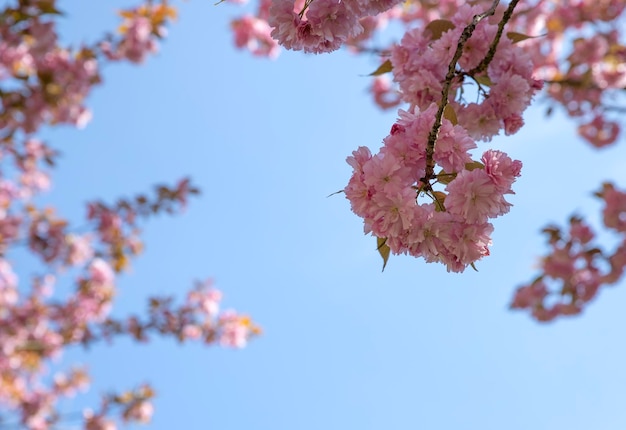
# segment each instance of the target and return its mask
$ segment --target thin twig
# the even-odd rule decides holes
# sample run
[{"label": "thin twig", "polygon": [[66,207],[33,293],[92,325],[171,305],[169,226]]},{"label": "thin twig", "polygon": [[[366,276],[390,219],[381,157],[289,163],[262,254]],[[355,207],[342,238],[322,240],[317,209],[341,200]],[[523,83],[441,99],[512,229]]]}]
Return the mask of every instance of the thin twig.
[{"label": "thin twig", "polygon": [[448,95],[453,80],[456,75],[456,66],[463,52],[463,48],[473,33],[478,23],[486,17],[493,15],[500,0],[494,0],[493,4],[488,10],[481,14],[475,15],[471,23],[465,27],[459,39],[455,53],[449,65],[441,93],[442,99],[435,117],[435,121],[428,137],[426,152],[426,165],[425,176],[420,180],[427,185],[431,179],[435,177],[434,172],[435,165],[434,158],[434,151],[435,145],[442,123],[443,114],[448,102]]},{"label": "thin twig", "polygon": [[602,109],[606,112],[611,112],[626,113],[626,106],[617,106],[605,105],[601,105]]},{"label": "thin twig", "polygon": [[469,75],[473,76],[486,70],[495,55],[497,47],[502,35],[504,27],[511,17],[512,17],[513,11],[519,0],[512,0],[503,15],[502,19],[499,23],[497,32],[495,37],[490,46],[487,54],[482,60],[479,65],[472,69],[468,73]]}]

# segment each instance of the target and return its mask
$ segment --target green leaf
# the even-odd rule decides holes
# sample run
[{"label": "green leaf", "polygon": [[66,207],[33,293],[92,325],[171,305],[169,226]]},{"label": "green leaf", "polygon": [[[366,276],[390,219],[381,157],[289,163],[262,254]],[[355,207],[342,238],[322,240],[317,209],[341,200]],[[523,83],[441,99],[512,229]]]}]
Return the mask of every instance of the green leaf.
[{"label": "green leaf", "polygon": [[430,32],[431,40],[436,40],[440,39],[442,35],[446,32],[455,28],[455,25],[451,21],[442,19],[438,19],[433,21],[432,21],[426,26],[424,31],[425,33]]},{"label": "green leaf", "polygon": [[478,271],[474,263],[472,263],[474,262],[470,263],[471,266],[477,273]]},{"label": "green leaf", "polygon": [[453,181],[456,177],[457,173],[447,173],[443,170],[441,170],[437,175],[437,179],[439,183],[446,185]]},{"label": "green leaf", "polygon": [[479,83],[481,85],[490,87],[494,84],[493,83],[487,75],[481,75],[483,76],[474,77],[475,81]]},{"label": "green leaf", "polygon": [[391,72],[393,68],[393,66],[390,60],[387,60],[381,64],[376,70],[368,75],[369,76],[378,76],[387,73]]},{"label": "green leaf", "polygon": [[433,191],[432,193],[435,203],[435,210],[438,212],[445,212],[446,210],[444,205],[445,199],[447,195],[443,192],[439,191]]},{"label": "green leaf", "polygon": [[386,245],[386,238],[381,238],[377,237],[377,249],[379,253],[383,259],[383,264],[382,271],[384,271],[390,255],[390,249],[388,245]]},{"label": "green leaf", "polygon": [[513,43],[517,43],[525,40],[534,38],[543,37],[544,35],[535,36],[531,36],[516,32],[507,32],[506,35]]},{"label": "green leaf", "polygon": [[49,14],[53,15],[64,16],[65,14],[61,11],[55,8],[54,5],[46,5],[41,7],[42,14]]},{"label": "green leaf", "polygon": [[458,120],[455,112],[453,107],[449,104],[447,104],[444,109],[443,116],[446,119],[450,121],[453,125],[457,125],[458,124]]},{"label": "green leaf", "polygon": [[467,163],[465,165],[465,169],[469,171],[472,171],[476,169],[483,169],[486,167],[481,162],[475,161],[471,161],[473,162]]}]

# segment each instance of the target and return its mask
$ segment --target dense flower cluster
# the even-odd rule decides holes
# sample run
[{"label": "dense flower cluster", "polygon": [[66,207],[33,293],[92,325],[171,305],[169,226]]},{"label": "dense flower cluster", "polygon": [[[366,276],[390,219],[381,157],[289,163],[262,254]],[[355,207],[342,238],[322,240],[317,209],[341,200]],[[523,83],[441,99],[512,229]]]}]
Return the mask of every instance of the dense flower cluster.
[{"label": "dense flower cluster", "polygon": [[345,1],[331,0],[308,0],[304,1],[284,0],[274,0],[270,9],[268,24],[275,29],[270,33],[281,45],[289,49],[315,53],[331,52],[338,49],[349,40],[361,34],[364,30],[360,20],[386,11],[401,2],[397,0],[349,0]]},{"label": "dense flower cluster", "polygon": [[[578,128],[580,136],[597,147],[609,145],[617,140],[621,126],[617,115],[624,110],[616,107],[616,101],[624,100],[621,93],[626,84],[626,47],[624,43],[624,1],[610,1],[594,2],[590,1],[564,2],[557,0],[546,0],[538,1],[528,0],[520,4],[519,12],[512,15],[507,27],[514,40],[519,41],[530,60],[533,76],[545,82],[549,112],[560,107],[580,124]],[[396,18],[406,24],[410,33],[411,27],[424,28],[434,20],[449,20],[465,2],[447,0],[434,5],[427,1],[413,2],[397,10]],[[472,3],[477,6],[488,7],[489,0]]]},{"label": "dense flower cluster", "polygon": [[[171,298],[150,298],[147,317],[131,316],[125,319],[112,318],[111,313],[115,298],[117,274],[128,266],[130,257],[139,252],[137,218],[179,207],[186,202],[188,194],[197,192],[188,180],[183,180],[175,187],[158,186],[156,199],[140,196],[131,200],[121,199],[116,205],[108,206],[101,202],[88,204],[87,218],[95,222],[93,231],[85,235],[71,234],[68,221],[58,218],[52,210],[39,211],[32,208],[16,224],[15,240],[25,233],[31,252],[50,268],[50,272],[33,280],[31,292],[27,295],[18,286],[18,279],[9,260],[0,257],[0,403],[20,412],[22,424],[31,429],[48,429],[58,418],[55,408],[58,399],[88,385],[88,374],[83,370],[72,369],[66,374],[58,374],[52,386],[44,385],[46,363],[53,358],[59,358],[65,348],[75,345],[85,345],[123,335],[143,342],[153,335],[170,336],[180,341],[195,340],[208,344],[218,343],[224,346],[240,348],[260,332],[250,318],[230,310],[220,312],[221,292],[213,288],[210,281],[200,283],[189,294],[185,304],[176,307]],[[76,290],[62,298],[56,296],[54,286],[67,269],[82,269],[82,273],[75,279]],[[149,404],[137,401],[122,408],[122,417],[126,420],[144,421],[149,418]],[[94,428],[100,422],[114,423],[105,417],[115,403],[106,403],[106,409],[95,415],[86,415],[85,428]]]},{"label": "dense flower cluster", "polygon": [[[616,109],[615,99],[623,99],[621,91],[626,85],[626,46],[623,41],[625,2],[617,0],[564,2],[559,0],[526,0],[520,4],[519,11],[511,16],[507,26],[516,41],[523,41],[524,53],[532,58],[526,67],[532,67],[532,74],[546,83],[549,111],[559,107],[578,122],[580,136],[599,148],[615,142],[621,128],[618,115],[624,109]],[[422,29],[439,20],[450,20],[467,2],[458,0],[395,2],[371,2],[339,1],[276,1],[271,18],[268,12],[268,0],[261,0],[255,21],[249,16],[245,19],[257,28],[264,28],[262,40],[266,41],[266,21],[276,40],[289,49],[302,49],[308,52],[324,52],[335,49],[344,43],[351,51],[360,53],[379,52],[386,56],[394,47],[379,46],[378,34],[390,20],[397,22],[406,27],[406,39],[411,32],[423,37]],[[398,90],[405,92],[405,88],[381,87],[381,76],[375,76],[373,86],[374,101],[382,108],[387,109],[402,103],[392,95]],[[259,50],[257,43],[242,43],[240,33],[246,33],[234,25],[237,47],[251,50],[257,55],[277,56],[277,49]],[[309,9],[329,9],[329,4],[333,11],[326,14],[326,19],[311,22],[307,18]],[[480,36],[469,42],[463,61],[478,57],[472,47],[479,45]],[[470,3],[483,11],[491,5],[492,0],[479,0]],[[432,92],[442,83],[433,81],[427,73],[424,87],[433,83]],[[505,6],[500,5],[491,23],[496,23]],[[414,81],[421,75],[414,68],[407,73]],[[426,56],[422,59],[426,63],[437,62],[435,57]],[[472,116],[474,108],[469,108],[468,116]],[[381,97],[381,92],[388,92],[389,96]],[[455,43],[454,38],[449,34],[450,42]],[[486,30],[477,29],[477,35]],[[519,126],[510,122],[509,127]],[[433,67],[445,65],[440,62]],[[368,10],[365,15],[359,11]]]},{"label": "dense flower cluster", "polygon": [[463,128],[444,119],[433,159],[444,168],[433,183],[445,184],[444,191],[435,191],[430,183],[423,183],[426,169],[426,145],[437,108],[434,104],[422,113],[416,107],[414,113],[400,111],[400,119],[394,125],[379,154],[372,156],[367,148],[361,147],[347,161],[355,170],[345,191],[355,213],[365,219],[365,232],[386,239],[386,244],[394,254],[406,253],[416,257],[424,257],[426,261],[443,263],[452,271],[459,272],[489,253],[493,227],[487,220],[509,212],[510,205],[503,196],[512,193],[511,186],[520,173],[521,162],[512,160],[503,152],[490,150],[484,153],[480,162],[473,162],[468,151],[477,146]]},{"label": "dense flower cluster", "polygon": [[535,318],[541,321],[550,321],[559,316],[574,315],[581,313],[585,305],[596,296],[601,286],[615,284],[622,276],[626,267],[626,191],[616,189],[613,184],[606,183],[596,195],[604,202],[603,217],[604,225],[618,237],[617,245],[611,252],[597,243],[596,235],[589,225],[579,217],[570,217],[568,232],[563,232],[558,226],[551,226],[544,229],[544,233],[548,236],[549,253],[541,259],[540,267],[541,273],[534,281],[517,289],[510,308],[529,310]]},{"label": "dense flower cluster", "polygon": [[168,20],[176,18],[176,10],[164,2],[159,4],[146,4],[134,9],[124,10],[119,13],[124,20],[119,29],[122,37],[113,41],[109,38],[98,45],[106,57],[106,58],[113,61],[122,59],[137,63],[143,62],[148,55],[157,52],[158,48],[157,40],[165,36],[166,32],[165,26]]},{"label": "dense flower cluster", "polygon": [[[418,13],[411,7],[399,12],[395,1],[315,0],[295,3],[291,0],[275,0],[269,9],[268,24],[275,29],[270,33],[283,47],[317,53],[332,51],[347,43],[356,50],[388,19],[408,19],[431,20],[428,25],[407,30],[400,43],[391,47],[388,60],[376,75],[372,91],[379,105],[390,107],[402,102],[410,105],[408,110],[400,110],[399,117],[379,154],[372,156],[367,148],[359,148],[348,161],[355,171],[345,191],[354,212],[365,219],[365,231],[384,241],[382,245],[397,254],[404,253],[443,263],[452,271],[461,271],[489,253],[493,227],[488,220],[508,212],[511,205],[504,195],[513,193],[511,186],[521,169],[521,163],[498,151],[486,151],[480,162],[473,160],[470,151],[476,148],[476,140],[489,140],[503,130],[505,134],[514,134],[523,124],[522,114],[543,84],[533,78],[533,63],[529,54],[515,44],[515,38],[503,37],[503,27],[511,18],[516,1],[506,10],[496,9],[497,1],[487,10],[483,2],[472,6],[449,1],[439,5],[437,12],[447,12],[448,19],[435,19],[434,11],[420,8]],[[390,70],[399,90],[394,94],[390,82],[379,75]],[[471,84],[477,101],[467,102]],[[442,170],[435,174],[436,165]]]},{"label": "dense flower cluster", "polygon": [[54,21],[43,21],[43,15],[24,18],[7,8],[0,15],[0,87],[2,91],[0,119],[0,128],[3,136],[11,136],[17,133],[31,134],[45,124],[69,124],[82,127],[90,120],[90,113],[83,103],[92,86],[99,82],[97,62],[86,48],[73,52],[58,46]]},{"label": "dense flower cluster", "polygon": [[250,15],[246,15],[236,20],[232,21],[231,26],[235,36],[235,45],[239,48],[246,48],[255,55],[273,58],[277,57],[279,52],[279,47],[278,42],[271,37],[271,28],[266,21]]},{"label": "dense flower cluster", "polygon": [[[270,9],[263,0],[257,18],[273,27],[271,34],[285,48],[324,53],[344,45],[354,53],[380,53],[383,63],[373,74],[370,91],[376,104],[385,110],[407,103],[379,153],[372,156],[367,148],[359,148],[348,161],[355,171],[345,191],[355,212],[365,219],[365,231],[377,236],[382,258],[389,252],[406,253],[445,263],[449,270],[457,270],[488,253],[490,226],[485,220],[507,212],[510,206],[503,195],[512,192],[510,186],[500,189],[488,172],[488,160],[495,155],[509,167],[507,183],[519,175],[520,164],[498,151],[486,151],[480,162],[473,161],[469,151],[476,146],[474,141],[489,140],[503,130],[508,136],[524,125],[522,113],[537,90],[544,86],[549,114],[558,107],[577,122],[579,135],[597,148],[616,143],[623,125],[619,115],[625,113],[623,90],[626,86],[626,46],[624,38],[626,2],[616,0],[563,2],[559,0],[513,0],[507,4],[490,0],[466,1],[456,0],[396,2],[371,2],[340,0],[275,1]],[[545,322],[559,315],[577,314],[603,284],[612,284],[622,276],[623,245],[606,259],[593,247],[583,251],[591,239],[579,234],[590,231],[582,219],[573,216],[568,240],[556,227],[550,227],[552,254],[544,258],[543,273],[535,282],[519,290],[512,307],[532,310],[534,317]],[[401,42],[382,47],[377,33],[393,20],[406,27]],[[620,192],[606,186],[601,194],[607,203],[607,212],[617,213]],[[471,37],[462,36],[473,18],[496,6],[492,13],[472,25]],[[566,302],[546,298],[556,295],[549,290],[561,282]],[[605,227],[612,230],[621,223],[623,217],[605,217]],[[474,244],[468,248],[457,249],[459,231]],[[447,157],[442,154],[452,142],[453,147]],[[442,169],[435,174],[435,163]]]},{"label": "dense flower cluster", "polygon": [[[533,68],[530,57],[507,37],[500,39],[495,53],[485,70],[477,70],[488,54],[488,49],[499,28],[483,19],[476,27],[466,44],[457,66],[462,72],[452,84],[449,101],[454,108],[460,125],[476,140],[488,140],[503,128],[506,134],[514,134],[523,124],[522,113],[530,103],[532,94],[543,85],[532,78]],[[434,21],[435,26],[410,30],[406,32],[400,44],[393,46],[391,52],[394,80],[398,83],[402,100],[423,109],[432,103],[439,103],[447,70],[457,47],[462,32],[473,16],[483,12],[478,6],[461,8],[449,21]],[[468,80],[478,87],[478,95],[483,101],[470,103],[456,102],[457,95]],[[443,26],[447,30],[440,34],[432,34],[437,30],[441,31]]]},{"label": "dense flower cluster", "polygon": [[[469,38],[463,35],[473,19],[481,13],[478,7],[461,7],[449,22],[440,21],[425,30],[414,30],[406,33],[401,43],[392,49],[391,60],[395,79],[401,87],[400,98],[414,107],[408,112],[400,110],[399,119],[393,126],[380,152],[372,157],[366,148],[359,148],[348,161],[355,171],[345,191],[355,213],[365,219],[365,232],[384,239],[391,252],[425,258],[429,262],[442,262],[451,271],[459,272],[489,253],[493,226],[487,220],[508,213],[510,206],[504,195],[513,193],[511,187],[521,170],[521,162],[512,160],[503,152],[490,150],[484,153],[480,162],[473,161],[470,151],[477,147],[475,139],[489,140],[503,128],[507,134],[515,133],[523,123],[522,114],[541,85],[532,78],[530,59],[509,40],[501,41],[495,54],[485,66],[480,65],[489,56],[488,49],[496,38],[498,27],[483,21],[478,22]],[[466,104],[455,99],[468,77],[476,83],[489,82],[489,89],[481,87],[481,102]],[[435,128],[436,118],[446,110],[439,110],[443,91],[449,91],[448,118],[440,118],[439,129]],[[460,43],[466,43],[460,57],[457,48]],[[434,174],[434,165],[441,166],[441,173]],[[433,130],[437,131],[436,139],[431,138]],[[436,185],[446,186],[440,190],[434,189]],[[449,75],[450,63],[455,74]]]}]

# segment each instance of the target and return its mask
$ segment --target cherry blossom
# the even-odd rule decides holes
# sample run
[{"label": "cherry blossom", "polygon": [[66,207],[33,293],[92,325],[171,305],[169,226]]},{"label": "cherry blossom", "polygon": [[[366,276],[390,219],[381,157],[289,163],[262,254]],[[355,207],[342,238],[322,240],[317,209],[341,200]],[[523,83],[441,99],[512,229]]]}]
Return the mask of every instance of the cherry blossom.
[{"label": "cherry blossom", "polygon": [[[91,383],[87,370],[65,362],[67,350],[125,336],[143,342],[154,336],[168,336],[179,342],[196,341],[211,345],[240,348],[261,332],[250,317],[233,311],[220,312],[221,292],[204,282],[195,287],[181,305],[168,297],[150,297],[145,313],[112,318],[119,278],[142,249],[140,223],[158,213],[178,213],[186,208],[189,198],[199,192],[187,177],[172,186],[157,185],[152,195],[142,194],[111,203],[95,201],[86,204],[85,219],[80,230],[53,207],[41,205],[37,197],[49,188],[57,154],[51,145],[37,137],[42,127],[62,125],[85,127],[92,116],[85,102],[92,89],[102,81],[100,69],[104,64],[121,61],[141,63],[157,51],[159,41],[165,36],[167,23],[175,18],[175,10],[164,1],[152,2],[119,12],[122,21],[117,33],[107,34],[91,46],[64,46],[58,39],[56,25],[62,15],[53,0],[29,0],[9,3],[0,10],[0,129],[2,170],[0,181],[0,398],[3,423],[34,430],[61,427],[64,417],[58,401],[87,390]],[[116,430],[120,421],[146,423],[152,418],[154,391],[145,385],[128,391],[104,396],[97,411],[84,409],[83,429]],[[12,261],[13,249],[24,249],[39,262],[37,271],[32,277],[20,274]],[[50,374],[51,362],[64,369]]]}]

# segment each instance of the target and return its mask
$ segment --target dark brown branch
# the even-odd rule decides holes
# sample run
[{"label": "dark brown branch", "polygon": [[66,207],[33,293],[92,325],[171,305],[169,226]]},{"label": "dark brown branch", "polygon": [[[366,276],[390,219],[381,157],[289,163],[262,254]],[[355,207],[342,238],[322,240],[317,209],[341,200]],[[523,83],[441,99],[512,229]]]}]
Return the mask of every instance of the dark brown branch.
[{"label": "dark brown branch", "polygon": [[498,30],[495,37],[490,46],[487,54],[479,64],[479,65],[472,69],[467,73],[472,76],[473,76],[486,70],[490,63],[493,59],[495,55],[497,47],[501,38],[504,28],[506,24],[510,19],[513,13],[513,11],[519,0],[512,0],[503,15],[502,19],[498,25]]},{"label": "dark brown branch", "polygon": [[448,96],[452,82],[456,75],[456,66],[463,52],[463,48],[473,33],[478,23],[483,19],[494,14],[496,8],[500,0],[494,0],[493,4],[486,12],[474,16],[472,22],[465,27],[459,39],[455,53],[449,65],[441,93],[442,99],[435,117],[435,121],[428,137],[426,152],[426,166],[425,175],[421,182],[427,184],[435,176],[434,171],[435,165],[434,158],[434,151],[435,145],[442,123],[443,114],[448,102]]}]

